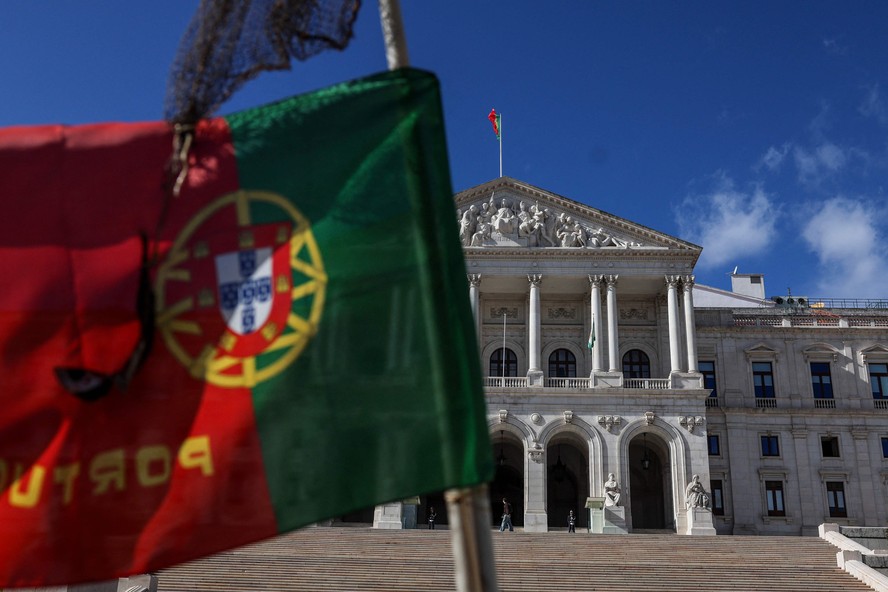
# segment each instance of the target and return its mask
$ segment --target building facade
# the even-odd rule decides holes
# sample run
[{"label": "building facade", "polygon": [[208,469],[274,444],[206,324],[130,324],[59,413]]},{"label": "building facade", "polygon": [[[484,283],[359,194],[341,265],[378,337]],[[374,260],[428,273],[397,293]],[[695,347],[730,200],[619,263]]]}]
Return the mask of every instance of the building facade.
[{"label": "building facade", "polygon": [[570,509],[578,515],[578,526],[595,532],[672,531],[682,534],[815,534],[818,524],[884,525],[888,517],[888,310],[798,299],[766,299],[762,276],[733,274],[731,291],[694,284],[694,268],[702,248],[506,176],[455,195],[483,369],[497,476],[489,488],[495,515],[503,497],[511,500],[514,524],[532,532],[566,527]]}]

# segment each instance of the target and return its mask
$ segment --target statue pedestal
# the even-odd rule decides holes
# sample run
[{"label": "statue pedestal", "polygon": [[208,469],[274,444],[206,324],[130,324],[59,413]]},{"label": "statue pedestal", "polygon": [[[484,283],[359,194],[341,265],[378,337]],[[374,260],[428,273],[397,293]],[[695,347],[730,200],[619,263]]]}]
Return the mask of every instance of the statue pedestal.
[{"label": "statue pedestal", "polygon": [[403,516],[403,506],[401,502],[393,502],[375,506],[373,528],[378,529],[401,529],[404,527],[402,522]]},{"label": "statue pedestal", "polygon": [[604,516],[604,521],[603,534],[628,534],[625,519],[625,507],[621,506],[605,506],[603,510]]},{"label": "statue pedestal", "polygon": [[687,526],[686,535],[717,535],[716,529],[714,528],[712,514],[710,510],[701,508],[692,508],[687,511]]},{"label": "statue pedestal", "polygon": [[604,521],[603,515],[604,497],[587,497],[585,507],[590,511],[589,533],[602,534]]}]

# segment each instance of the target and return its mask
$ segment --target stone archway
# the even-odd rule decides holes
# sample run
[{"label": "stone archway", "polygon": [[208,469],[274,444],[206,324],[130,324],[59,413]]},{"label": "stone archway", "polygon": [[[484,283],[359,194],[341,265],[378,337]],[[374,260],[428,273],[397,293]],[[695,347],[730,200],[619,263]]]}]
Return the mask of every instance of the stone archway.
[{"label": "stone archway", "polygon": [[631,522],[633,531],[675,529],[671,510],[672,506],[671,483],[671,466],[667,444],[658,436],[651,433],[640,433],[630,441],[628,458],[629,464],[629,504],[631,508]]},{"label": "stone archway", "polygon": [[502,499],[507,498],[512,507],[511,519],[514,527],[523,526],[524,508],[524,447],[521,441],[508,431],[501,430],[492,434],[493,454],[496,464],[496,470],[494,478],[489,487],[489,496],[491,507],[491,514],[494,525],[499,526],[502,515]]},{"label": "stone archway", "polygon": [[546,502],[547,524],[550,529],[567,528],[568,513],[572,509],[577,519],[576,524],[577,528],[588,528],[588,513],[585,509],[585,501],[589,494],[588,458],[570,437],[555,436],[547,445],[546,490]]}]

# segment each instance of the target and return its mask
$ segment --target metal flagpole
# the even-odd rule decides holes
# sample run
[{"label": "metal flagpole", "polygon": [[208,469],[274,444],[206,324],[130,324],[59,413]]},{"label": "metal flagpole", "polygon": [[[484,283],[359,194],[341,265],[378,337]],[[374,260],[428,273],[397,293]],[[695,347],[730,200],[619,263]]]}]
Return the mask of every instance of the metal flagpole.
[{"label": "metal flagpole", "polygon": [[409,59],[401,15],[400,4],[399,0],[378,0],[379,9],[385,46],[388,69],[393,70],[409,66]]},{"label": "metal flagpole", "polygon": [[502,144],[503,146],[502,138],[503,134],[502,117],[502,112],[499,115],[499,176],[501,177],[503,176],[502,153]]},{"label": "metal flagpole", "polygon": [[[490,508],[485,484],[473,488],[451,489],[444,492],[451,524],[451,541],[454,557],[455,578],[458,592],[498,592],[492,549]],[[393,70],[410,66],[399,0],[378,0],[379,9],[385,46],[388,69]]]},{"label": "metal flagpole", "polygon": [[505,355],[506,345],[506,311],[503,314],[503,336],[502,361],[502,374],[503,382],[502,387],[505,387],[505,380],[504,382],[505,375],[506,353]]}]

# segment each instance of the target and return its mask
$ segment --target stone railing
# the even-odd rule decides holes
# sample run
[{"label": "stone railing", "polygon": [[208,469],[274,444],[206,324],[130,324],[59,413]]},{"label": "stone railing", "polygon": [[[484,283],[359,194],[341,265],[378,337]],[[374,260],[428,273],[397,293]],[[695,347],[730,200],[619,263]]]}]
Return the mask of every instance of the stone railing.
[{"label": "stone railing", "polygon": [[551,388],[569,388],[573,389],[584,388],[590,388],[591,384],[591,380],[588,378],[545,378],[545,386]]},{"label": "stone railing", "polygon": [[[627,388],[647,390],[673,390],[669,378],[633,378],[631,379],[623,379],[623,388]],[[578,377],[560,378],[546,378],[543,385],[547,388],[560,389],[593,389],[593,380],[587,377]],[[492,388],[526,388],[530,386],[526,377],[489,377],[484,377],[484,386]]]},{"label": "stone railing", "polygon": [[630,388],[650,390],[661,390],[670,388],[670,379],[666,378],[624,378],[623,384],[624,388]]},{"label": "stone railing", "polygon": [[485,377],[484,379],[486,387],[509,388],[522,388],[528,386],[528,382],[526,377]]}]

